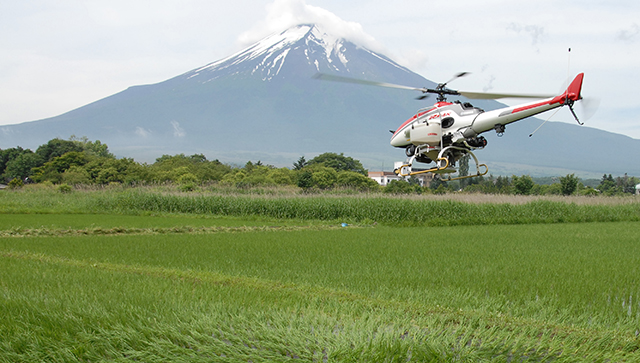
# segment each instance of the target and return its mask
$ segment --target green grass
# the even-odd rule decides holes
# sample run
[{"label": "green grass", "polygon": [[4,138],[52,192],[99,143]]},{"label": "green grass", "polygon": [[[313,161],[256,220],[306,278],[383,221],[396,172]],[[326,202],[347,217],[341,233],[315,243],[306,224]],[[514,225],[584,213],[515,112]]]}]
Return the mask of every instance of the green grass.
[{"label": "green grass", "polygon": [[223,355],[232,360],[285,360],[295,356],[306,360],[365,361],[370,360],[405,361],[408,355],[446,361],[454,359],[504,361],[510,356],[531,361],[548,360],[564,361],[632,358],[638,347],[636,331],[640,325],[638,310],[640,251],[638,223],[590,223],[549,225],[394,228],[384,227],[311,231],[225,233],[193,235],[53,237],[0,239],[2,255],[2,334],[5,338],[0,355],[12,361],[43,359],[43,355],[94,360],[99,358],[157,360],[205,360]]},{"label": "green grass", "polygon": [[[127,361],[172,362],[215,361],[404,362],[408,361],[461,362],[515,362],[640,361],[640,226],[636,201],[610,204],[582,204],[543,200],[495,204],[442,200],[368,197],[190,195],[144,190],[107,190],[61,194],[45,190],[0,193],[0,362],[67,361]],[[356,222],[345,229],[338,227],[340,221]]]}]

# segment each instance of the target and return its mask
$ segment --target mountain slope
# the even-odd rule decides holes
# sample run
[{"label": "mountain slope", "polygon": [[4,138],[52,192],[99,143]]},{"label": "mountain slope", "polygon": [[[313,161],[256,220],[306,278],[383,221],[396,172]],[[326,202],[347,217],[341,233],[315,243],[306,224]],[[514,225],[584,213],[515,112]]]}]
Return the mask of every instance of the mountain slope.
[{"label": "mountain slope", "polygon": [[[151,161],[162,154],[203,153],[209,158],[242,164],[251,159],[288,167],[301,155],[313,156],[323,152],[343,152],[360,160],[370,169],[390,169],[394,161],[404,159],[404,152],[389,145],[389,129],[394,129],[415,113],[418,108],[430,105],[433,99],[420,103],[413,100],[414,95],[407,91],[312,80],[317,71],[356,78],[422,87],[435,87],[433,83],[381,55],[341,38],[327,34],[315,25],[301,25],[269,37],[235,54],[160,83],[134,87],[56,117],[0,128],[0,148],[19,146],[34,148],[54,137],[68,138],[72,134],[105,141],[116,155],[133,157],[141,161]],[[595,150],[592,142],[603,140],[617,149],[606,151],[620,156],[640,151],[640,140],[568,124],[548,123],[533,139],[526,136],[539,122],[527,120],[509,126],[504,137],[500,139],[488,134],[489,147],[476,155],[492,168],[492,161],[505,166],[499,173],[510,174],[508,164],[522,164],[525,171],[529,165],[539,176],[552,165],[581,174],[591,173],[600,176],[604,173],[640,175],[640,167],[626,169],[629,164]],[[487,110],[502,107],[496,101],[473,101],[475,105]]]}]

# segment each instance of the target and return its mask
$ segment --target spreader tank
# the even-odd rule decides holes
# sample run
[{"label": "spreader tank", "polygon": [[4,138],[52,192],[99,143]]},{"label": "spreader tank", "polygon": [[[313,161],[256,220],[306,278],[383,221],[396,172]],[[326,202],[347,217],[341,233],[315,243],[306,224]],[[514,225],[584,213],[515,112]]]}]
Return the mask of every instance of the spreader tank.
[{"label": "spreader tank", "polygon": [[432,121],[428,123],[417,123],[413,125],[410,130],[410,139],[412,144],[417,145],[424,144],[435,145],[440,143],[442,136],[442,130],[440,121]]}]

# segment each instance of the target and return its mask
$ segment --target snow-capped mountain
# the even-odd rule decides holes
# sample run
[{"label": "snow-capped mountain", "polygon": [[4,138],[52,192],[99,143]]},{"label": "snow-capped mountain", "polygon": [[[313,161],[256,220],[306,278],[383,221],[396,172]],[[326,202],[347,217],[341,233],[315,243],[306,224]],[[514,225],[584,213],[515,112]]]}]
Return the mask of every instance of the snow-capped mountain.
[{"label": "snow-capped mountain", "polygon": [[[319,72],[418,87],[434,87],[435,83],[397,64],[385,56],[311,24],[303,24],[272,35],[235,54],[156,84],[130,87],[126,90],[56,117],[15,125],[0,127],[0,148],[19,146],[34,148],[55,137],[83,136],[106,143],[116,155],[130,157],[140,161],[151,161],[164,154],[203,153],[210,159],[242,164],[249,160],[288,167],[303,154],[309,158],[324,152],[342,152],[362,161],[366,168],[391,170],[394,161],[404,159],[404,151],[389,146],[390,130],[394,130],[420,108],[432,105],[433,99],[417,102],[409,91],[314,80],[313,76]],[[532,138],[527,137],[533,128],[528,120],[509,125],[504,137],[498,140],[493,133],[486,133],[490,147],[475,154],[490,165],[492,173],[504,175],[529,173],[533,175],[563,175],[570,172],[600,176],[604,173],[640,175],[639,167],[631,168],[626,162],[590,152],[589,145],[606,144],[616,148],[615,155],[637,154],[640,149],[640,140],[584,127],[550,122]],[[473,104],[487,110],[501,107],[498,102],[479,100]]]}]

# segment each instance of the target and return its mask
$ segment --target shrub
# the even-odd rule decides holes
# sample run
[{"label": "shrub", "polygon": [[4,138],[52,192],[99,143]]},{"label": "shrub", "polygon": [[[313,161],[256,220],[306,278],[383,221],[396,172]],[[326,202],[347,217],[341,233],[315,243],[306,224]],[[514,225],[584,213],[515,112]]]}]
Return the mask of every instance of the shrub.
[{"label": "shrub", "polygon": [[18,189],[25,185],[24,184],[22,180],[18,178],[14,178],[9,182],[8,187],[11,189]]},{"label": "shrub", "polygon": [[66,184],[60,184],[56,189],[58,192],[63,193],[71,193],[71,192],[73,189],[70,185]]},{"label": "shrub", "polygon": [[337,173],[334,169],[324,168],[321,170],[317,171],[312,174],[313,185],[320,189],[327,189],[332,187],[336,184],[337,178]]},{"label": "shrub", "polygon": [[406,181],[402,180],[391,180],[384,189],[383,192],[389,194],[408,194],[420,192],[421,188],[417,185],[412,185]]},{"label": "shrub", "polygon": [[338,172],[336,184],[339,186],[365,191],[369,191],[374,190],[378,188],[378,183],[372,179],[357,172],[345,171]]},{"label": "shrub", "polygon": [[193,174],[188,172],[187,173],[180,175],[177,179],[177,183],[181,185],[186,185],[191,184],[189,185],[194,185],[198,182],[198,178]]},{"label": "shrub", "polygon": [[193,182],[189,182],[187,183],[181,183],[179,187],[178,187],[180,191],[185,192],[187,192],[194,191],[196,187],[194,183]]}]

